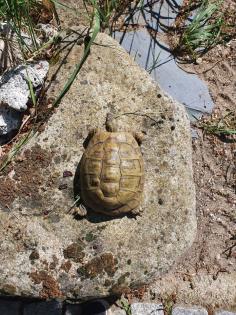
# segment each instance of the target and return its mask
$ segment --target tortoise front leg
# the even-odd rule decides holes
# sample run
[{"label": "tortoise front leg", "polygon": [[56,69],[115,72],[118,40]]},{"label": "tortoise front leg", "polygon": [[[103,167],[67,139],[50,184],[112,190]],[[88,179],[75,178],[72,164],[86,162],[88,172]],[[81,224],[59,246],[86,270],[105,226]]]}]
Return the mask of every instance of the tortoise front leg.
[{"label": "tortoise front leg", "polygon": [[133,135],[136,140],[137,141],[139,145],[141,145],[144,138],[144,134],[141,132],[134,132]]},{"label": "tortoise front leg", "polygon": [[98,134],[101,130],[102,129],[94,128],[90,128],[88,132],[88,136],[86,138],[83,143],[84,148],[86,149],[90,141],[97,132]]}]

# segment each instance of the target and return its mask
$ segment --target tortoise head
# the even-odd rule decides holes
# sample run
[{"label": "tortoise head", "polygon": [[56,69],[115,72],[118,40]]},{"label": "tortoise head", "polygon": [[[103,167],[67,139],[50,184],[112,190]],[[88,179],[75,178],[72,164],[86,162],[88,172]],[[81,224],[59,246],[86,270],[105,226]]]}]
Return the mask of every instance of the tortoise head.
[{"label": "tortoise head", "polygon": [[[105,127],[108,132],[116,132],[121,131],[120,129],[124,129],[125,128],[120,128],[118,122],[115,118],[113,114],[109,113],[108,113],[106,117]],[[132,134],[135,139],[140,146],[144,138],[144,134],[141,132],[131,132]],[[131,131],[125,130],[123,130],[125,132],[129,132]]]},{"label": "tortoise head", "polygon": [[107,131],[110,132],[117,132],[119,128],[118,129],[118,125],[113,115],[114,114],[108,113],[106,117],[106,119],[105,126]]}]

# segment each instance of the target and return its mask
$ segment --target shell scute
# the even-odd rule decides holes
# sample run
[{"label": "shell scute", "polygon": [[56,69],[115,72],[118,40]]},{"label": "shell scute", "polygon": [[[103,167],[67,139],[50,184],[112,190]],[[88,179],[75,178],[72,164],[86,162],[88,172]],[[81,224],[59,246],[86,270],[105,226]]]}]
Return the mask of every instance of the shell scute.
[{"label": "shell scute", "polygon": [[85,180],[85,184],[87,188],[87,190],[91,190],[98,189],[100,186],[100,179],[96,174],[94,175],[87,174]]},{"label": "shell scute", "polygon": [[119,193],[117,197],[120,203],[124,205],[127,203],[127,200],[131,200],[135,195],[135,191],[129,191],[120,189]]},{"label": "shell scute", "polygon": [[103,166],[101,174],[101,180],[105,182],[111,183],[116,182],[118,183],[120,179],[120,168],[116,166],[104,165],[103,163]]},{"label": "shell scute", "polygon": [[120,158],[127,158],[132,159],[136,157],[136,153],[131,144],[125,143],[121,143],[120,146],[120,150],[119,152]]},{"label": "shell scute", "polygon": [[91,145],[87,154],[90,157],[101,159],[102,159],[104,153],[103,150],[103,143],[97,143],[92,146]]},{"label": "shell scute", "polygon": [[114,183],[110,183],[104,182],[102,181],[100,186],[104,196],[107,197],[116,197],[118,192],[119,192],[119,182]]},{"label": "shell scute", "polygon": [[87,158],[85,162],[85,174],[92,174],[99,175],[101,173],[102,169],[102,161],[98,159]]},{"label": "shell scute", "polygon": [[122,176],[129,175],[133,175],[138,177],[142,176],[143,170],[143,168],[141,164],[139,159],[125,159],[121,161],[121,163],[120,168]]},{"label": "shell scute", "polygon": [[120,158],[118,152],[109,152],[109,155],[108,153],[104,153],[103,160],[104,165],[107,166],[105,165],[110,165],[119,166],[120,160]]},{"label": "shell scute", "polygon": [[138,176],[125,176],[121,178],[120,185],[120,189],[123,191],[128,191],[135,192],[140,191],[139,186],[140,188],[140,177]]}]

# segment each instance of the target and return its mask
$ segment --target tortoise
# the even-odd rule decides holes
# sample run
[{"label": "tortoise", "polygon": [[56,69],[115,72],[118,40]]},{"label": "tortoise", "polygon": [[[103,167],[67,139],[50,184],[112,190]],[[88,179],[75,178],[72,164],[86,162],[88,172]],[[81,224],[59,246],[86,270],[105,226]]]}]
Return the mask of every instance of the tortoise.
[{"label": "tortoise", "polygon": [[144,183],[144,164],[142,155],[139,146],[142,142],[143,134],[138,132],[132,132],[118,131],[109,114],[106,120],[106,130],[96,129],[91,130],[89,133],[86,149],[80,162],[79,175],[80,196],[83,204],[94,211],[111,216],[119,216],[128,213],[137,214],[141,211],[137,209],[141,202]]}]

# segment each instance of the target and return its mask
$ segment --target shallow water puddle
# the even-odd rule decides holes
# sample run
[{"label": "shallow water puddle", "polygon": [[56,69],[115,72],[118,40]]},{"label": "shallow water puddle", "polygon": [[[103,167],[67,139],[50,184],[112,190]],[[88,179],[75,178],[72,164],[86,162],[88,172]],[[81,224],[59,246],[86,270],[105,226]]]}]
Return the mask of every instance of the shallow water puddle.
[{"label": "shallow water puddle", "polygon": [[201,117],[203,113],[211,113],[214,105],[210,95],[206,84],[195,74],[191,74],[186,72],[179,67],[167,44],[157,39],[156,35],[164,32],[166,27],[170,26],[174,21],[182,2],[181,0],[175,1],[171,0],[161,1],[149,1],[145,0],[142,7],[131,16],[127,17],[125,25],[133,25],[137,29],[124,32],[114,32],[113,36],[134,58],[139,65],[148,71],[153,78],[162,88],[166,92],[176,100],[185,105],[191,120]]}]

